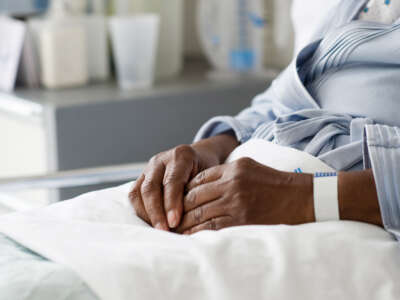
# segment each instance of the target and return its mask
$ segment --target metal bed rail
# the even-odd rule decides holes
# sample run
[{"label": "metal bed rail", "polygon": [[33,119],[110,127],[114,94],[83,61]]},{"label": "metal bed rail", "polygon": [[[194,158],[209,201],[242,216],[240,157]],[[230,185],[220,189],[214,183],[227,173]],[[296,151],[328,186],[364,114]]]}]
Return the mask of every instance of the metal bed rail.
[{"label": "metal bed rail", "polygon": [[51,174],[45,175],[12,178],[0,179],[0,192],[3,193],[17,192],[26,190],[39,189],[53,189],[84,186],[118,182],[136,180],[142,173],[147,163],[136,163],[134,164],[130,164],[102,167],[56,172]]}]

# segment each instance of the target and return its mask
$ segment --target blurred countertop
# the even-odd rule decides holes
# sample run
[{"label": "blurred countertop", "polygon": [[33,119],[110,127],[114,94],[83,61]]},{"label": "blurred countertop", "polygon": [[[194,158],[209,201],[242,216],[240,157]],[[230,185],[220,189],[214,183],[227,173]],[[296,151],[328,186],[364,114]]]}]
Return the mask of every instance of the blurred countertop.
[{"label": "blurred countertop", "polygon": [[150,89],[122,90],[118,87],[116,81],[111,81],[99,83],[93,83],[86,86],[73,88],[52,90],[40,89],[17,88],[14,92],[10,93],[0,92],[0,111],[26,116],[34,117],[42,114],[47,109],[54,109],[72,106],[87,105],[94,105],[102,102],[142,100],[148,98],[160,98],[160,102],[164,96],[168,96],[190,92],[202,91],[206,89],[210,91],[228,88],[234,86],[260,84],[260,82],[265,82],[266,88],[276,76],[279,73],[275,70],[268,70],[260,76],[248,76],[234,77],[222,80],[212,80],[208,78],[209,68],[207,64],[203,61],[194,60],[187,63],[181,75],[175,78],[166,80],[156,81],[154,86]]}]

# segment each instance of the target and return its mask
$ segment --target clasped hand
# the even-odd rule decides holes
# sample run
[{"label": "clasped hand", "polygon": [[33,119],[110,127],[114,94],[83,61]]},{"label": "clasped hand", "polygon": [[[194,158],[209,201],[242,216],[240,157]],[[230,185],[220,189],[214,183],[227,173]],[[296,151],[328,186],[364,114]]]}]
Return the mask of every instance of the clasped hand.
[{"label": "clasped hand", "polygon": [[152,158],[147,168],[135,184],[129,198],[136,211],[137,215],[157,229],[173,231],[179,233],[190,234],[205,230],[217,230],[233,226],[250,225],[267,225],[284,224],[293,225],[314,222],[312,175],[281,172],[262,165],[249,158],[243,158],[231,163],[220,164],[217,158],[206,151],[189,146],[180,146],[172,150],[160,154]]}]

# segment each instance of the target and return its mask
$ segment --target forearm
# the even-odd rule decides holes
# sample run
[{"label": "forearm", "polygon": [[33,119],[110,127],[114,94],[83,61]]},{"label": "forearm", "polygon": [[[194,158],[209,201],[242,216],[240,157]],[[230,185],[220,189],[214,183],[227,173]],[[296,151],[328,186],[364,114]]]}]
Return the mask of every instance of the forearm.
[{"label": "forearm", "polygon": [[375,182],[372,170],[365,170],[367,171],[351,172],[343,172],[339,173],[338,182],[339,209],[340,213],[340,219],[345,220],[358,221],[366,223],[374,224],[379,226],[383,226]]}]

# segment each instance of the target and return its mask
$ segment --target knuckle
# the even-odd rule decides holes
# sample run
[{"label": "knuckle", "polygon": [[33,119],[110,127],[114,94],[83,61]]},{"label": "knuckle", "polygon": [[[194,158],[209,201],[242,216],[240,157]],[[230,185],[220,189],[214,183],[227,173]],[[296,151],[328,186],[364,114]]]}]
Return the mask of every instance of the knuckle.
[{"label": "knuckle", "polygon": [[191,191],[190,191],[186,198],[185,204],[186,208],[186,209],[190,209],[190,208],[194,207],[197,200],[197,193],[195,189]]},{"label": "knuckle", "polygon": [[232,177],[232,184],[233,184],[235,188],[239,185],[240,185],[244,178],[243,174],[241,173],[243,172],[234,172],[233,176]]},{"label": "knuckle", "polygon": [[147,195],[153,192],[158,188],[156,184],[153,180],[149,179],[148,180],[144,180],[141,187],[141,192],[143,195]]},{"label": "knuckle", "polygon": [[149,161],[149,164],[154,165],[158,160],[158,154],[152,157],[151,158]]},{"label": "knuckle", "polygon": [[243,188],[245,188],[246,182],[246,172],[239,170],[235,172],[234,173],[232,179],[233,191],[234,190],[239,190]]},{"label": "knuckle", "polygon": [[163,184],[164,186],[177,185],[182,185],[186,182],[183,182],[183,178],[180,176],[178,176],[176,171],[174,170],[168,174],[164,177]]},{"label": "knuckle", "polygon": [[197,175],[195,180],[197,184],[202,184],[200,185],[204,184],[206,177],[207,172],[205,171],[200,172],[198,175]]},{"label": "knuckle", "polygon": [[212,218],[209,222],[209,229],[213,231],[218,230],[217,224],[217,220],[216,218]]},{"label": "knuckle", "polygon": [[239,169],[247,169],[252,165],[253,161],[251,158],[247,157],[243,157],[235,161],[235,167]]},{"label": "knuckle", "polygon": [[149,160],[148,167],[148,169],[150,169],[157,165],[161,162],[161,154],[158,154],[154,156]]},{"label": "knuckle", "polygon": [[246,158],[242,158],[234,162],[233,169],[233,179],[236,180],[242,180],[246,178],[248,174],[248,171],[252,163],[252,161],[250,158],[244,157]]},{"label": "knuckle", "polygon": [[193,158],[194,154],[194,152],[193,148],[189,145],[180,145],[173,149],[173,156],[175,160],[184,159],[188,159]]},{"label": "knuckle", "polygon": [[194,219],[196,223],[200,223],[203,215],[203,209],[201,206],[199,207],[198,208],[194,210]]},{"label": "knuckle", "polygon": [[129,194],[129,198],[132,203],[133,203],[138,200],[139,196],[139,189],[136,185],[131,191]]}]

